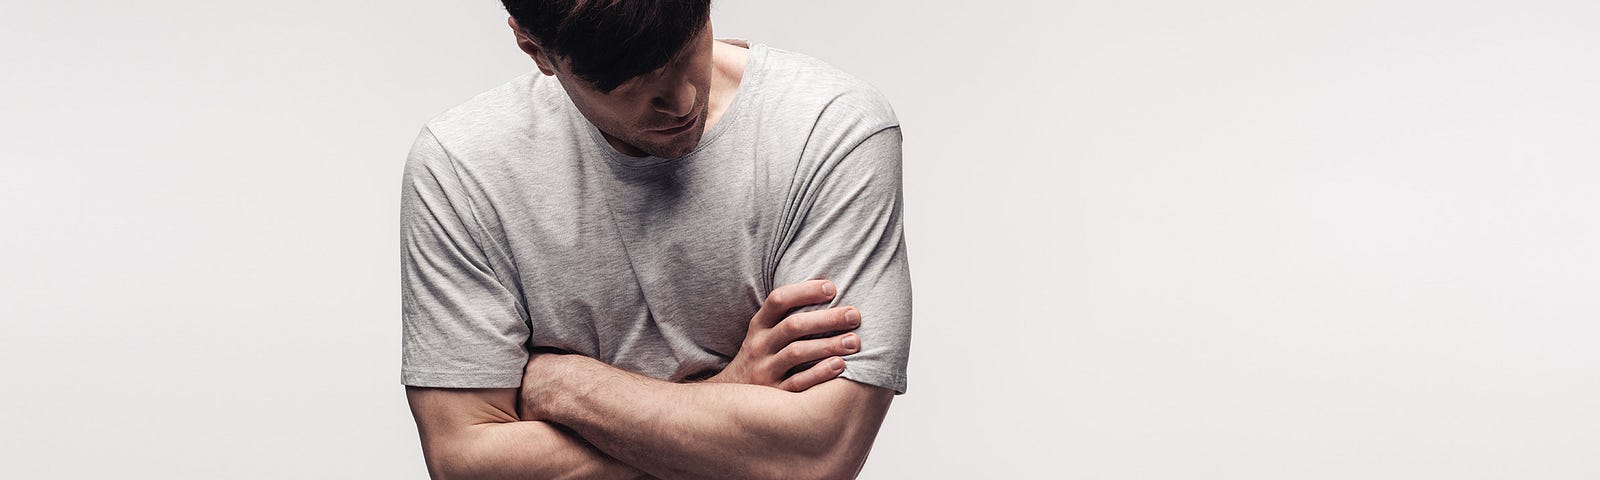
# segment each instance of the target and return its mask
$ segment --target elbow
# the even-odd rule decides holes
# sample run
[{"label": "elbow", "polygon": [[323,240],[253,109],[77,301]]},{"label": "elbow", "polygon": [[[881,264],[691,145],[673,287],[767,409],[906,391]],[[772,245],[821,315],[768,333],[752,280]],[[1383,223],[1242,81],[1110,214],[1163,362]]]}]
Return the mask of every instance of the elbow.
[{"label": "elbow", "polygon": [[858,475],[866,460],[873,440],[871,436],[852,435],[829,428],[825,435],[806,439],[792,451],[794,455],[777,458],[757,477],[777,479],[822,480],[853,479]]},{"label": "elbow", "polygon": [[443,441],[424,441],[423,449],[424,461],[431,480],[449,480],[486,478],[491,472],[482,470],[489,465],[488,459],[474,458],[469,438],[451,438]]},{"label": "elbow", "polygon": [[[882,415],[860,417],[848,415],[824,414],[808,416],[802,423],[817,427],[796,438],[793,451],[796,455],[790,459],[789,464],[779,468],[771,478],[834,479],[852,479],[856,477],[864,465],[882,422]],[[887,410],[887,402],[883,403],[880,412]]]},{"label": "elbow", "polygon": [[431,480],[464,480],[490,478],[498,478],[501,474],[494,470],[485,468],[486,464],[472,460],[463,455],[446,454],[432,455],[425,453],[425,463]]},{"label": "elbow", "polygon": [[448,480],[462,478],[470,478],[470,474],[459,468],[467,462],[458,461],[459,455],[447,448],[437,447],[431,447],[425,443],[423,450],[424,459],[429,478],[433,480]]},{"label": "elbow", "polygon": [[864,386],[850,382],[836,383],[829,389],[819,386],[801,395],[817,395],[822,401],[800,402],[787,409],[783,419],[771,425],[770,438],[783,438],[781,443],[772,444],[768,451],[777,450],[787,453],[766,458],[766,465],[753,475],[740,476],[758,478],[847,479],[855,478],[864,465],[892,399],[892,392],[881,388]]},{"label": "elbow", "polygon": [[870,445],[870,443],[859,448],[841,449],[831,453],[819,461],[818,476],[814,477],[820,479],[854,479],[859,473],[865,462]]},{"label": "elbow", "polygon": [[755,478],[809,480],[828,480],[853,479],[858,475],[866,457],[865,452],[857,453],[842,451],[838,453],[819,457],[810,457],[772,466],[766,470],[764,475],[757,475]]}]

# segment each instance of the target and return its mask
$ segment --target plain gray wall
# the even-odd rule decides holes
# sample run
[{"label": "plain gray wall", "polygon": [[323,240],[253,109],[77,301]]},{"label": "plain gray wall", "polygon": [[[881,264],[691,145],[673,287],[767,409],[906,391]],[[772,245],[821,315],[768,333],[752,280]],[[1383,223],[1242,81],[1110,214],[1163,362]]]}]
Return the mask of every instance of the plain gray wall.
[{"label": "plain gray wall", "polygon": [[[1439,478],[1600,478],[1600,252],[1600,54],[1600,3],[1589,1],[1382,1],[786,2],[721,0],[714,9],[716,32],[813,55],[868,80],[892,99],[904,126],[907,231],[915,285],[915,331],[908,394],[896,399],[864,478]],[[515,47],[496,2],[6,1],[0,4],[0,326],[0,467],[8,478],[424,478],[420,451],[399,384],[397,207],[401,166],[412,139],[427,118],[534,67]]]}]

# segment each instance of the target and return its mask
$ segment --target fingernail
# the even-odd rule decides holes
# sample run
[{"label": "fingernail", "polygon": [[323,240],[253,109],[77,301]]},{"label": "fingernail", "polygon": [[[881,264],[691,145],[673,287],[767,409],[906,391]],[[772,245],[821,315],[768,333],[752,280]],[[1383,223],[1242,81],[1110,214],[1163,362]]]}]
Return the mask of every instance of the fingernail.
[{"label": "fingernail", "polygon": [[851,307],[845,314],[846,321],[849,326],[854,327],[859,325],[861,320],[861,316],[857,310]]},{"label": "fingernail", "polygon": [[833,370],[838,371],[843,369],[845,365],[843,360],[835,358],[831,362],[830,368]]},{"label": "fingernail", "polygon": [[859,341],[857,337],[853,334],[847,334],[843,337],[842,342],[843,346],[847,349],[854,350],[859,346]]},{"label": "fingernail", "polygon": [[833,296],[836,292],[835,287],[832,283],[828,281],[824,281],[823,286],[823,293],[828,296]]}]

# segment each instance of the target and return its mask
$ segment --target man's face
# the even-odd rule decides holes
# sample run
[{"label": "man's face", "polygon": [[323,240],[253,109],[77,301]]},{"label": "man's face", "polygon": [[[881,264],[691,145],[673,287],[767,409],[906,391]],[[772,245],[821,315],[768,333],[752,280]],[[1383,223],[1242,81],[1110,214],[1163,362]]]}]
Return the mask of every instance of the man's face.
[{"label": "man's face", "polygon": [[[572,75],[564,58],[530,53],[545,73],[555,75],[582,114],[601,131],[621,153],[636,156],[650,155],[667,158],[681,157],[695,148],[704,132],[709,98],[713,39],[710,22],[705,25],[673,59],[658,69],[628,80],[608,93],[603,93],[591,83]],[[527,40],[519,34],[519,44]]]}]

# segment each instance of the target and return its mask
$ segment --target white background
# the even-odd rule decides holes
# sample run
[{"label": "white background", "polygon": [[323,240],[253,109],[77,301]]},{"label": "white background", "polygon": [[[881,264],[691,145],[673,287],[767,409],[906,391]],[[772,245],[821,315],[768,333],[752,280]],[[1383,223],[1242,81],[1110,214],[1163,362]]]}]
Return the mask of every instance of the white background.
[{"label": "white background", "polygon": [[[1600,165],[1600,3],[1589,1],[1373,1],[793,2],[720,0],[713,15],[717,32],[813,55],[876,84],[894,103],[904,126],[906,224],[914,277],[916,322],[908,394],[897,398],[863,476],[867,478],[1436,478],[1571,479],[1600,477]],[[516,48],[496,2],[3,1],[0,18],[0,465],[6,478],[424,478],[420,450],[399,382],[398,207],[401,164],[424,120],[534,67]]]}]

